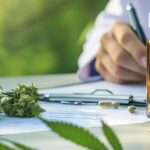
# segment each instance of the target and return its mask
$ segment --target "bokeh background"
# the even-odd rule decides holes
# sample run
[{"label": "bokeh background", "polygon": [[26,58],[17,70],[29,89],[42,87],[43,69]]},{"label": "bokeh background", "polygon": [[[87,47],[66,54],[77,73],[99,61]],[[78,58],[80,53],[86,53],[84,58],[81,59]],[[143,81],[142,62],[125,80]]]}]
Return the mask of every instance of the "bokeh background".
[{"label": "bokeh background", "polygon": [[84,37],[85,33],[95,19],[97,15],[104,7],[107,2],[106,0],[0,0],[0,76],[10,76],[27,75],[61,73],[67,73],[76,72],[77,68],[77,60],[82,50],[82,45],[84,41]]}]

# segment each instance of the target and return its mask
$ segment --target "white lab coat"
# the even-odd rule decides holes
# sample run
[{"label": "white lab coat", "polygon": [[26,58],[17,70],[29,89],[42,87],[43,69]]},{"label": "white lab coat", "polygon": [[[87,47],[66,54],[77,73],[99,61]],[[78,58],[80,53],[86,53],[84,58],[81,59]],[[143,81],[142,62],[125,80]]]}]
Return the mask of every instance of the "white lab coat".
[{"label": "white lab coat", "polygon": [[148,0],[110,0],[107,5],[105,9],[100,13],[96,19],[94,26],[89,32],[87,35],[86,41],[83,47],[83,51],[78,61],[79,68],[78,73],[78,75],[80,79],[85,81],[92,80],[97,80],[101,79],[100,75],[99,75],[95,73],[90,74],[92,73],[94,69],[94,63],[92,63],[95,58],[96,54],[100,47],[100,39],[103,34],[107,31],[111,29],[112,24],[117,21],[123,21],[127,23],[128,23],[128,18],[126,9],[126,5],[128,2],[132,2],[136,10],[142,27],[148,39],[149,38],[150,38],[149,18],[150,8],[150,1]]}]

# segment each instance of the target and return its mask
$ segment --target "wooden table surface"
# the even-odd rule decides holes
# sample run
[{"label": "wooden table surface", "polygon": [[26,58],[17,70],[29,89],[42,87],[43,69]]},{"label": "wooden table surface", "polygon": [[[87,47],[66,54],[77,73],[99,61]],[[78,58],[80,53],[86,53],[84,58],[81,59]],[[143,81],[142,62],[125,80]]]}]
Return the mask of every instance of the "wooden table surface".
[{"label": "wooden table surface", "polygon": [[[52,131],[49,131],[45,132],[37,132],[21,134],[9,135],[2,136],[8,139],[22,143],[37,149],[42,150],[84,150],[84,148],[78,146],[72,143],[61,138],[57,135],[56,134],[51,132]],[[124,125],[116,126],[112,126],[113,130],[115,131],[122,143],[124,150],[149,150],[150,148],[150,123],[143,123],[141,124]],[[79,82],[75,74],[66,74],[62,75],[46,75],[38,76],[18,77],[6,77],[0,78],[0,84],[4,89],[5,90],[9,90],[16,87],[19,84],[28,84],[33,83],[39,88],[53,87],[56,86],[70,84]],[[105,142],[106,142],[102,132],[100,128],[91,128],[87,129],[89,130]]]}]

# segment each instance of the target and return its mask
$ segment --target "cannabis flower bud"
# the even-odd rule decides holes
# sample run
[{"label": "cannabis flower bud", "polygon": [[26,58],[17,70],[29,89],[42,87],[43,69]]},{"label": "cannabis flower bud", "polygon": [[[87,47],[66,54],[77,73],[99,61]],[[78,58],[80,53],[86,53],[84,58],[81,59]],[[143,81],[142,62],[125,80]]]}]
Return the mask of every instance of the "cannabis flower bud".
[{"label": "cannabis flower bud", "polygon": [[1,106],[4,113],[9,116],[20,117],[33,117],[37,116],[44,111],[38,103],[37,99],[39,95],[36,88],[32,85],[31,86],[19,85],[17,89],[15,90],[10,91],[12,92],[2,93],[5,95],[1,100]]}]

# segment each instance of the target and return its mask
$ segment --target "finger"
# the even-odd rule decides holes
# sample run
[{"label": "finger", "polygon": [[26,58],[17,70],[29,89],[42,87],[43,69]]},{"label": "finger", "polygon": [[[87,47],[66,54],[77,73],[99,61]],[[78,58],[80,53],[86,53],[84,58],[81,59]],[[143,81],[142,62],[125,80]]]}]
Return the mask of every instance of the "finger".
[{"label": "finger", "polygon": [[143,82],[145,80],[145,76],[141,75],[131,71],[119,66],[113,62],[113,61],[108,55],[106,56],[102,59],[102,63],[106,69],[107,69],[109,73],[117,79],[120,80],[124,80],[132,82]]},{"label": "finger", "polygon": [[119,23],[121,22],[117,23],[113,26],[112,31],[113,34],[116,39],[121,46],[131,54],[131,55],[140,66],[146,68],[146,46],[142,44],[142,43],[137,37],[130,27],[127,24],[123,23]]},{"label": "finger", "polygon": [[112,82],[122,84],[130,82],[125,80],[117,78],[116,78],[112,75],[108,71],[104,66],[102,63],[103,56],[104,58],[106,55],[106,53],[104,49],[101,49],[97,55],[96,57],[95,66],[96,71],[102,76],[105,80],[110,81]]},{"label": "finger", "polygon": [[105,53],[103,48],[100,48],[100,49],[97,54],[96,56],[95,67],[96,71],[101,75],[100,67],[102,58],[104,57],[106,52]]},{"label": "finger", "polygon": [[96,61],[95,66],[97,69],[96,69],[99,74],[106,80],[112,82],[121,84],[128,83],[128,81],[122,79],[118,79],[111,75],[107,70],[102,63],[99,62],[101,61]]},{"label": "finger", "polygon": [[135,72],[137,72],[139,74],[145,75],[145,69],[138,64],[129,53],[122,48],[117,42],[116,39],[111,35],[113,34],[106,34],[104,35],[103,35],[101,39],[101,43],[104,47],[111,58],[116,64],[122,67],[132,71]]}]

